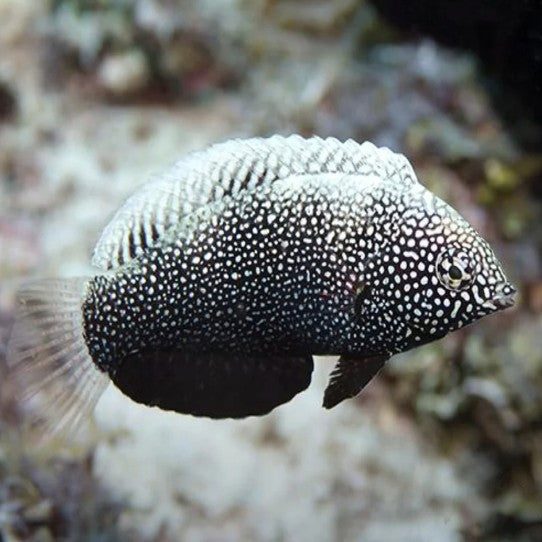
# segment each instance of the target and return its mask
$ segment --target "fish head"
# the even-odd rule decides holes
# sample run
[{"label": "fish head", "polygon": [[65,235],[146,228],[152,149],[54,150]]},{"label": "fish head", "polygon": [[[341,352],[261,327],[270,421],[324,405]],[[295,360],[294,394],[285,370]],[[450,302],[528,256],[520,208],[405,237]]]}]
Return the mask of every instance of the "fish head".
[{"label": "fish head", "polygon": [[502,266],[489,244],[476,232],[474,228],[446,203],[431,194],[431,204],[424,206],[414,226],[412,221],[401,230],[400,239],[408,248],[401,251],[400,278],[394,281],[399,292],[393,291],[397,301],[392,305],[399,337],[393,350],[400,351],[438,339],[485,316],[510,307],[514,304],[516,290],[506,276]]},{"label": "fish head", "polygon": [[[468,248],[455,243],[451,243],[440,250],[437,256],[433,272],[435,273],[440,288],[438,289],[448,301],[452,309],[449,319],[460,327],[487,315],[513,306],[515,298],[516,289],[508,280],[500,263],[493,251],[485,240],[472,230],[471,243]],[[430,298],[426,291],[426,298]]]}]

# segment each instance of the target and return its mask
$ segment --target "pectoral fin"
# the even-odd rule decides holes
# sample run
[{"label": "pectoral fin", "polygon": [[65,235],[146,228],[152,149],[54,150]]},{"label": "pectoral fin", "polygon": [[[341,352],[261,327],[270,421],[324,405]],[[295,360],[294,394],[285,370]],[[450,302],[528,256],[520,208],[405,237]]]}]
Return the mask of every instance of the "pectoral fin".
[{"label": "pectoral fin", "polygon": [[113,382],[123,392],[137,402],[183,413],[214,418],[240,418],[252,415],[264,415],[277,406],[290,400],[309,385],[313,368],[312,356],[256,355],[252,354],[215,352],[193,352],[177,349],[159,350],[149,349],[125,356],[112,378]]},{"label": "pectoral fin", "polygon": [[360,359],[353,359],[342,356],[337,363],[330,376],[330,379],[324,395],[323,407],[330,409],[344,400],[356,396],[380,370],[389,357],[386,353]]}]

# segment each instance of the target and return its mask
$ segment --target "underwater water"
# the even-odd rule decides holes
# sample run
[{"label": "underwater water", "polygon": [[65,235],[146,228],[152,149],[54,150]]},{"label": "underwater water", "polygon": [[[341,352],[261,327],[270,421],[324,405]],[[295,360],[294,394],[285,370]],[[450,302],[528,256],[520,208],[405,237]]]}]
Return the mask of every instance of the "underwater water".
[{"label": "underwater water", "polygon": [[[266,1],[98,0],[0,0],[0,541],[174,541],[497,541],[542,540],[542,129],[527,100],[488,64],[487,39],[481,57],[468,39],[460,50],[425,26],[403,28],[385,9],[386,21],[369,1],[347,0]],[[368,140],[407,155],[423,184],[459,210],[491,244],[520,293],[515,307],[391,360],[360,396],[329,411],[321,408],[323,392],[336,359],[317,358],[311,386],[306,391],[264,417],[220,421],[180,415],[138,405],[110,385],[78,440],[62,439],[36,444],[24,413],[21,391],[8,378],[7,345],[15,313],[17,287],[27,278],[91,275],[90,252],[114,210],[142,183],[190,151],[234,137],[268,136],[277,133]]]}]

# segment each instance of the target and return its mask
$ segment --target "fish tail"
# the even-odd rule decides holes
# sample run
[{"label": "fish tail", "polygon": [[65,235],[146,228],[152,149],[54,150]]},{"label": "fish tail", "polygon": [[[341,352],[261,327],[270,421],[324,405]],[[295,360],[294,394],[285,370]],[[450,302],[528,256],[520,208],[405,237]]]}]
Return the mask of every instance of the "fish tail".
[{"label": "fish tail", "polygon": [[9,376],[18,392],[24,409],[28,410],[29,420],[41,436],[47,439],[52,435],[65,435],[79,428],[81,420],[90,415],[110,379],[95,365],[88,351],[83,331],[82,305],[89,278],[75,278],[62,280],[44,280],[28,283],[21,288],[15,322],[8,348],[8,360]]}]

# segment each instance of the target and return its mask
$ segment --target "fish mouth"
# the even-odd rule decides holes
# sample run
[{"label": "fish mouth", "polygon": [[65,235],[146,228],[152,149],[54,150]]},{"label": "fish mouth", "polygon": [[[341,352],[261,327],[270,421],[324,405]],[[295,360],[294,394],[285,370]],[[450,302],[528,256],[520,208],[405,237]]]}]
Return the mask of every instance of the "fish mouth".
[{"label": "fish mouth", "polygon": [[509,283],[506,283],[497,288],[496,296],[491,299],[483,303],[483,307],[493,311],[502,310],[513,306],[515,302],[515,296],[517,292],[516,288]]}]

